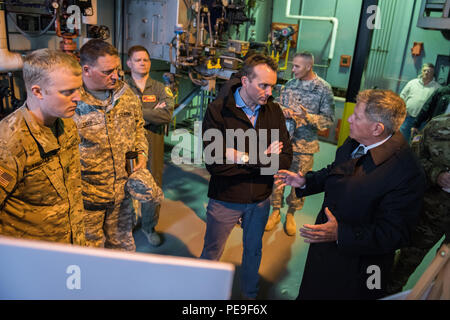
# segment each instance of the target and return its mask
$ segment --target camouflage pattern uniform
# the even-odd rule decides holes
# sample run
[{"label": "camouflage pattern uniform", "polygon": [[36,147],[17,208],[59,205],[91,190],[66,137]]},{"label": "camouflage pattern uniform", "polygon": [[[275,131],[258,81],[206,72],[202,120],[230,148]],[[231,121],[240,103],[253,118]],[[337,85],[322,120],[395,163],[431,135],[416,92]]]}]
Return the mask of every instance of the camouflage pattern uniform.
[{"label": "camouflage pattern uniform", "polygon": [[[149,77],[146,82],[145,87],[142,93],[131,76],[126,76],[125,80],[142,102],[143,116],[145,121],[146,135],[149,145],[150,152],[147,166],[158,185],[162,189],[162,181],[164,165],[164,128],[171,120],[174,108],[174,101],[172,91],[162,83],[152,79]],[[151,203],[142,203],[142,228],[148,233],[152,232],[159,220],[160,204],[156,205]],[[163,102],[167,103],[165,107],[160,109],[153,109],[157,104]]]},{"label": "camouflage pattern uniform", "polygon": [[81,192],[80,161],[78,147],[79,139],[73,119],[56,119],[54,129],[40,125],[25,105],[0,121],[0,234],[14,237],[85,245],[84,215]]},{"label": "camouflage pattern uniform", "polygon": [[412,147],[418,156],[426,172],[428,188],[424,196],[424,206],[417,226],[412,234],[410,247],[401,249],[397,257],[388,288],[390,294],[401,291],[410,276],[422,261],[424,257],[435,244],[445,235],[444,242],[448,243],[450,240],[450,194],[445,191],[437,183],[437,178],[439,174],[450,170],[450,113],[433,118],[427,125],[421,133],[413,138]]},{"label": "camouflage pattern uniform", "polygon": [[164,196],[161,188],[157,184],[154,179],[149,170],[145,168],[141,168],[141,169],[134,171],[129,177],[126,184],[126,189],[131,196],[136,200],[142,203],[147,203],[160,204],[164,200]]},{"label": "camouflage pattern uniform", "polygon": [[119,81],[115,90],[111,92],[111,97],[103,101],[98,100],[83,88],[81,92],[81,100],[78,104],[74,117],[81,140],[80,149],[83,199],[86,212],[86,237],[89,245],[97,247],[116,248],[135,252],[135,245],[132,233],[133,218],[135,214],[130,195],[125,192],[125,184],[128,178],[126,170],[126,158],[125,154],[129,151],[142,151],[148,154],[148,146],[144,132],[141,104],[127,84]]},{"label": "camouflage pattern uniform", "polygon": [[[307,81],[296,79],[292,79],[286,83],[281,90],[280,97],[275,100],[282,105],[283,109],[287,108],[292,110],[297,113],[303,113],[301,105],[306,109],[307,114],[305,119],[297,116],[292,117],[296,123],[296,128],[292,138],[293,156],[293,160],[290,171],[295,172],[301,171],[303,174],[313,169],[313,154],[319,152],[319,145],[317,133],[318,130],[324,130],[332,126],[334,119],[334,101],[331,86],[324,80],[317,75],[313,80]],[[303,206],[304,198],[298,199],[295,194],[295,188],[291,188],[291,192],[287,199],[288,206],[296,210],[300,210]],[[283,199],[284,189],[278,189],[274,188],[271,199],[271,205],[275,208],[280,208],[284,206]]]}]

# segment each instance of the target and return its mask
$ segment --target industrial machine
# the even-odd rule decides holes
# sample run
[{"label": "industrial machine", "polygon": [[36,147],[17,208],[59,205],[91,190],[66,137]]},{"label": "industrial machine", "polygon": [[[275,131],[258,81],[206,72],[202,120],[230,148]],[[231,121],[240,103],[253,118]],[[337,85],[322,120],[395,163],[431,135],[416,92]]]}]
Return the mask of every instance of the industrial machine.
[{"label": "industrial machine", "polygon": [[20,80],[20,71],[22,67],[21,53],[25,54],[28,50],[13,53],[9,51],[9,35],[14,34],[20,35],[34,42],[50,37],[59,37],[57,48],[78,58],[79,37],[82,26],[86,27],[88,38],[100,38],[106,40],[110,34],[108,26],[96,26],[96,20],[97,0],[8,0],[0,2],[0,117],[2,117],[20,106],[25,98],[25,93],[18,90],[16,82]]},{"label": "industrial machine", "polygon": [[158,0],[142,1],[132,0],[125,3],[125,10],[127,14],[125,20],[126,30],[125,35],[126,49],[137,44],[146,46],[152,58],[169,62],[171,66],[171,73],[186,74],[194,84],[203,87],[214,88],[216,78],[229,79],[232,73],[236,72],[250,48],[250,42],[239,39],[240,29],[244,23],[254,23],[249,14],[255,7],[256,0]]}]

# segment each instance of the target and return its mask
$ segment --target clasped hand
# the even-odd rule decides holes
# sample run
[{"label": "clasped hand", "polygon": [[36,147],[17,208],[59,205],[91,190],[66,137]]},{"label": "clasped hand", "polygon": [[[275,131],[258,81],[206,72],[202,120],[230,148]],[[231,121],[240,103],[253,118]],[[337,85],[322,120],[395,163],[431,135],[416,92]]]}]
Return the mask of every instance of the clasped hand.
[{"label": "clasped hand", "polygon": [[[233,163],[239,163],[239,159],[246,153],[239,151],[233,148],[226,148],[225,156],[226,156],[227,161],[229,161]],[[273,141],[269,146],[264,152],[265,155],[272,154],[280,154],[282,150],[283,146],[283,143],[279,141]]]}]

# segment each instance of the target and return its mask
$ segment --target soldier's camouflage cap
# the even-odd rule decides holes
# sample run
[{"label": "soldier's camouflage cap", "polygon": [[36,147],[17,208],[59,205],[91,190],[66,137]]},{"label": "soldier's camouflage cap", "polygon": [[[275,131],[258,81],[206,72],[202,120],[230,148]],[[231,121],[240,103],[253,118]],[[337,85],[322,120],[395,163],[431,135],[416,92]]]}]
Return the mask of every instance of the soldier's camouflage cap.
[{"label": "soldier's camouflage cap", "polygon": [[143,168],[136,171],[131,174],[128,179],[126,185],[126,189],[132,197],[140,202],[152,202],[156,204],[161,203],[164,198],[163,193],[161,189],[156,183],[153,177],[148,169]]}]

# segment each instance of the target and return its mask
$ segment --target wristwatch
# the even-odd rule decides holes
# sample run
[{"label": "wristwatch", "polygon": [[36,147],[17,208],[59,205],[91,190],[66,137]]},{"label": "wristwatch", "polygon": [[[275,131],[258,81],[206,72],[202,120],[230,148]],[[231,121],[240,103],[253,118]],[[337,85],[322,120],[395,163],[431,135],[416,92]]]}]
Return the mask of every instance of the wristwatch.
[{"label": "wristwatch", "polygon": [[240,164],[247,164],[249,161],[249,157],[248,153],[243,153],[240,158],[239,161]]}]

